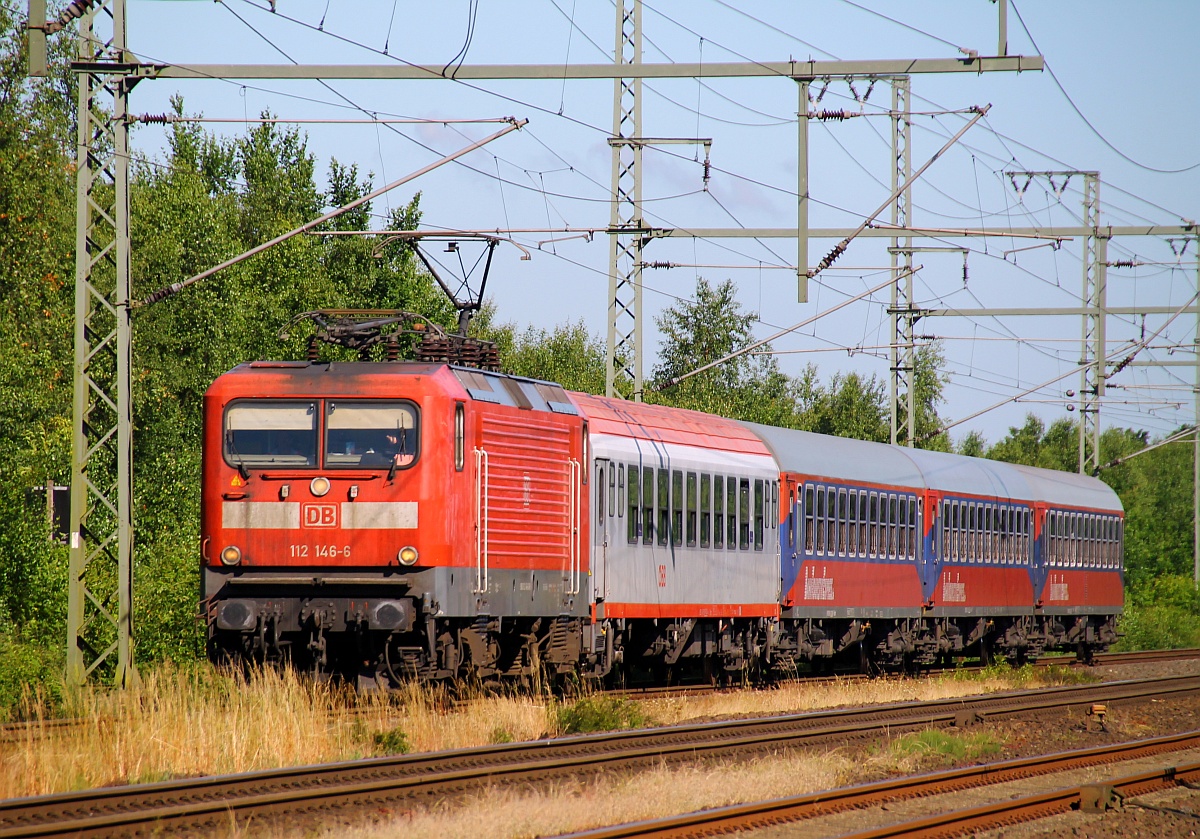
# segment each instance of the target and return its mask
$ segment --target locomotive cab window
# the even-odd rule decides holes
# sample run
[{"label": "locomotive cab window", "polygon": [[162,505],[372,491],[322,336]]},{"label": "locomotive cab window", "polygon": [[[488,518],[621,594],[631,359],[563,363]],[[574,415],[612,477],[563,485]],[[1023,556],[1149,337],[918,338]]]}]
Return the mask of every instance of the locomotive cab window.
[{"label": "locomotive cab window", "polygon": [[291,402],[260,400],[246,400],[232,403],[225,412],[223,447],[226,461],[233,466],[256,466],[316,467],[317,463],[317,410],[315,402]]},{"label": "locomotive cab window", "polygon": [[404,402],[355,402],[331,401],[326,404],[325,435],[325,465],[329,468],[354,468],[375,469],[406,468],[414,464],[419,454],[419,435],[417,411],[414,405]]}]

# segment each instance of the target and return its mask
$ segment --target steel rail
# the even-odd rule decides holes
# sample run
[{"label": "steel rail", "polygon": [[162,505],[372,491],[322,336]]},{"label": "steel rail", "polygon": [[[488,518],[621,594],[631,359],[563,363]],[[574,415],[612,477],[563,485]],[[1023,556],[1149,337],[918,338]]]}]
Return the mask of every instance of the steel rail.
[{"label": "steel rail", "polygon": [[[723,807],[569,834],[559,839],[663,839],[725,833],[737,830],[752,830],[897,801],[931,796],[1088,767],[1121,762],[1200,747],[1200,730],[1190,732],[1027,758],[1014,759],[953,770],[922,774],[771,800]],[[951,813],[855,834],[855,839],[878,836],[916,836],[920,833],[899,832],[901,827],[929,822],[944,830],[949,824],[960,830],[988,828],[995,824],[961,823]],[[1070,801],[1078,801],[1078,792],[1064,796]],[[1016,798],[1004,804],[1022,801]]]},{"label": "steel rail", "polygon": [[1080,707],[1099,701],[1111,704],[1200,693],[1200,676],[1176,676],[1168,678],[1052,688],[930,702],[895,703],[888,705],[610,733],[406,756],[383,758],[86,791],[0,801],[0,838],[73,835],[110,835],[148,829],[216,827],[249,818],[436,794],[456,793],[499,783],[540,780],[608,769],[623,769],[676,761],[777,750],[833,740],[841,742],[895,732]]},{"label": "steel rail", "polygon": [[[936,837],[957,836],[981,830],[1068,813],[1083,808],[1090,792],[1099,787],[1108,787],[1119,799],[1170,789],[1181,785],[1192,787],[1200,778],[1200,763],[1193,762],[1109,780],[1101,784],[1088,784],[956,811],[952,811],[844,836],[839,839],[916,839],[920,837]],[[1101,805],[1097,812],[1102,811],[1106,805]]]}]

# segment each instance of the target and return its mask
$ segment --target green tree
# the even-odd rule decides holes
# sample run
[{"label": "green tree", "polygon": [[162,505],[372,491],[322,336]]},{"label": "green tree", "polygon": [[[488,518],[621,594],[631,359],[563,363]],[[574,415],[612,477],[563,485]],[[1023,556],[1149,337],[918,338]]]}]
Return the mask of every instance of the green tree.
[{"label": "green tree", "polygon": [[753,344],[752,324],[758,319],[755,313],[743,311],[736,299],[733,283],[727,280],[714,287],[700,277],[692,300],[679,302],[665,310],[656,320],[662,336],[659,351],[659,362],[654,368],[646,400],[751,421],[787,427],[795,426],[795,383],[781,372],[768,344],[682,381],[675,381],[694,370]]},{"label": "green tree", "polygon": [[605,392],[605,348],[600,339],[589,332],[582,320],[559,325],[550,331],[530,325],[522,331],[514,322],[495,324],[496,306],[490,299],[472,321],[470,334],[475,337],[496,342],[503,371],[517,375],[559,383],[566,389],[601,395]]},{"label": "green tree", "polygon": [[6,304],[0,309],[0,462],[0,704],[10,703],[23,683],[31,684],[56,672],[63,658],[67,550],[51,540],[41,488],[49,481],[61,484],[70,479],[72,338],[74,219],[74,171],[70,155],[74,134],[75,80],[66,63],[72,48],[70,31],[50,37],[51,77],[39,79],[28,78],[23,4],[0,1],[0,294]]},{"label": "green tree", "polygon": [[888,442],[890,438],[889,416],[884,384],[876,375],[866,378],[855,372],[835,374],[828,384],[822,385],[818,380],[816,367],[810,364],[799,379],[799,427],[813,432],[878,442]]}]

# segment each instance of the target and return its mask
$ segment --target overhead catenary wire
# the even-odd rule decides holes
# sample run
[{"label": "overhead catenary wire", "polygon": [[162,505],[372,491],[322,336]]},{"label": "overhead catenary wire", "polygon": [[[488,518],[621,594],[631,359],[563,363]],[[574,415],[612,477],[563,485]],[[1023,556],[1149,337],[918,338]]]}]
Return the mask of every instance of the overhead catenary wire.
[{"label": "overhead catenary wire", "polygon": [[[561,197],[571,198],[575,198],[576,196],[569,195],[565,195]],[[729,173],[731,174],[735,177],[739,177],[737,173]],[[594,199],[597,200],[602,200],[606,201],[610,199]]]}]

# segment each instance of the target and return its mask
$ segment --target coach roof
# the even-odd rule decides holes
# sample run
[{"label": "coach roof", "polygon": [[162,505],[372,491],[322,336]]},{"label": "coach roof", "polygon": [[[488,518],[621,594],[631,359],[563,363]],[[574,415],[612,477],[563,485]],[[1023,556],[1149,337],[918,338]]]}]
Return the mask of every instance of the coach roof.
[{"label": "coach roof", "polygon": [[1115,511],[1123,509],[1116,493],[1098,479],[1076,474],[948,453],[903,447],[749,423],[741,423],[761,438],[770,449],[782,471],[822,479],[932,490],[958,494],[1037,501],[1053,505]]}]

